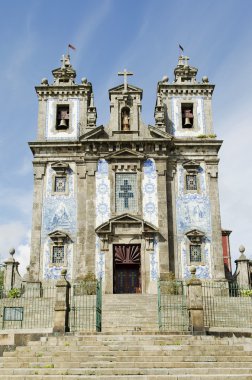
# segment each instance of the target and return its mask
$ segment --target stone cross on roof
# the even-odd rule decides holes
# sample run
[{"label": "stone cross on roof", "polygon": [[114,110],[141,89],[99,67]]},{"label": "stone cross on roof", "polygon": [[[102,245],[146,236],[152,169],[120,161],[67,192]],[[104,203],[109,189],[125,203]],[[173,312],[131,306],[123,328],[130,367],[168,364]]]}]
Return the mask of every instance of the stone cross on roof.
[{"label": "stone cross on roof", "polygon": [[131,72],[127,72],[127,71],[125,68],[123,72],[118,72],[118,76],[124,76],[124,91],[127,92],[127,76],[133,75],[133,73]]}]

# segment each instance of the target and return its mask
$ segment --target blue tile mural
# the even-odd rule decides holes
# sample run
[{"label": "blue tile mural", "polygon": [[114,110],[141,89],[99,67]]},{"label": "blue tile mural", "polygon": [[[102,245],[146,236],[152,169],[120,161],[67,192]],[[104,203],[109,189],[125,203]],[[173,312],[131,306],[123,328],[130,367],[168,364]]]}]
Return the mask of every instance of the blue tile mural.
[{"label": "blue tile mural", "polygon": [[[53,188],[53,180],[55,172],[49,165],[46,172],[46,187],[43,202],[42,232],[43,258],[43,275],[44,279],[51,279],[55,280],[59,278],[63,266],[52,265],[51,260],[50,245],[52,242],[48,235],[50,233],[57,230],[63,231],[68,234],[73,242],[76,240],[77,220],[77,203],[74,188],[74,175],[73,170],[69,168],[67,173],[68,179],[68,194],[54,193]],[[68,272],[68,278],[71,278],[72,274],[73,248],[73,243],[67,245],[66,250],[66,264]]]},{"label": "blue tile mural", "polygon": [[211,230],[212,232],[210,201],[209,197],[207,193],[205,169],[204,163],[200,165],[198,172],[200,187],[200,192],[195,191],[195,193],[186,193],[184,184],[185,176],[185,170],[182,165],[178,165],[178,194],[176,200],[177,228],[179,251],[181,255],[181,262],[182,278],[188,278],[191,276],[189,271],[188,254],[187,249],[188,245],[187,243],[188,239],[185,234],[192,229],[196,229],[205,233],[204,246],[204,265],[198,265],[197,267],[196,276],[200,278],[207,279],[212,277],[211,270]]},{"label": "blue tile mural", "polygon": [[[111,214],[110,207],[110,183],[108,175],[108,162],[104,159],[100,159],[97,164],[96,181],[96,227],[100,225],[109,220]],[[96,240],[96,274],[97,278],[104,278],[105,272],[105,255],[102,251],[100,245],[100,241],[97,235]]]},{"label": "blue tile mural", "polygon": [[[143,169],[143,174],[142,193],[143,215],[143,219],[146,221],[158,226],[158,208],[157,185],[157,174],[156,167],[154,159],[148,159],[144,162]],[[159,276],[159,256],[158,237],[156,236],[154,240],[154,249],[150,256],[150,279],[155,282]]]}]

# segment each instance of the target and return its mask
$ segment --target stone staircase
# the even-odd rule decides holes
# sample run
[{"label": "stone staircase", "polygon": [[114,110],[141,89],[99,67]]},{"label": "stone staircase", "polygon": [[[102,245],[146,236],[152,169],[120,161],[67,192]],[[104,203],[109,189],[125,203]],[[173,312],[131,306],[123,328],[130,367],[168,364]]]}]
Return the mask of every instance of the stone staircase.
[{"label": "stone staircase", "polygon": [[102,331],[105,332],[123,332],[121,333],[132,331],[152,331],[150,332],[158,331],[158,316],[157,295],[143,294],[103,294],[102,317]]},{"label": "stone staircase", "polygon": [[60,336],[43,337],[38,341],[30,341],[26,347],[19,347],[13,352],[5,352],[0,361],[0,380],[79,380],[83,379],[146,380],[159,380],[163,379],[174,380],[252,380],[252,346],[250,338],[219,338],[212,336],[173,335],[140,333],[117,334],[99,333],[97,334],[80,334]]}]

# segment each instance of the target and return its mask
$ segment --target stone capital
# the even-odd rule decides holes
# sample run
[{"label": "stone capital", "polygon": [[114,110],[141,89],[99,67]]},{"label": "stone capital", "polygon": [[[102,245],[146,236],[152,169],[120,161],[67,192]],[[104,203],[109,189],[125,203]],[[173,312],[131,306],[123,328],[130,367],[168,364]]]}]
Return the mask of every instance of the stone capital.
[{"label": "stone capital", "polygon": [[212,166],[207,166],[207,172],[211,178],[218,178],[218,166],[216,165],[210,165]]},{"label": "stone capital", "polygon": [[34,171],[34,175],[35,179],[42,179],[45,174],[45,165],[43,164],[38,164],[34,163],[33,167]]}]

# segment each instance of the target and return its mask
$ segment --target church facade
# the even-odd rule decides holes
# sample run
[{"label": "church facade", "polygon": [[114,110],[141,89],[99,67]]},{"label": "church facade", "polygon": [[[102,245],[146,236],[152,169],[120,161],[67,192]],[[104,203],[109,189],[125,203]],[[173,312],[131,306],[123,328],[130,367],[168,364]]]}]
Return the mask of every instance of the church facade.
[{"label": "church facade", "polygon": [[123,71],[124,83],[109,90],[110,110],[110,119],[107,125],[96,126],[97,112],[94,103],[92,84],[84,77],[79,85],[75,83],[76,74],[68,56],[63,56],[61,67],[52,71],[54,80],[51,85],[46,78],[36,87],[39,103],[37,140],[29,144],[33,154],[34,179],[33,218],[31,245],[30,278],[34,281],[44,281],[57,280],[63,268],[67,269],[68,280],[82,279],[89,272],[95,273],[97,278],[102,278],[104,292],[109,293],[156,293],[157,279],[172,271],[179,280],[190,277],[189,266],[197,266],[196,276],[203,279],[224,279],[224,273],[218,185],[218,153],[222,142],[214,135],[212,121],[212,96],[214,87],[205,76],[200,82],[196,80],[197,69],[188,64],[188,58],[181,56],[174,71],[174,81],[170,83],[167,77],[158,82],[156,102],[154,109],[155,125],[145,125],[142,121],[141,114],[143,90],[127,83],[127,77],[133,73]]}]

